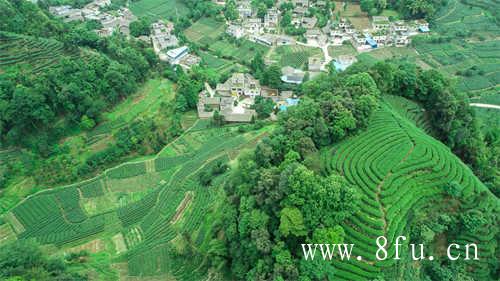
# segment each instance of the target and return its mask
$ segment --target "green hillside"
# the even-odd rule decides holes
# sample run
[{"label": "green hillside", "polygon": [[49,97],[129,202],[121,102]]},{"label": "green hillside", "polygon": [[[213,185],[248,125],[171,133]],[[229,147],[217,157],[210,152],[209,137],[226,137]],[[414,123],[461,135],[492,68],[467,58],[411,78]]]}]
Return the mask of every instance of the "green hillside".
[{"label": "green hillside", "polygon": [[[113,246],[104,251],[115,259],[98,263],[112,273],[110,266],[112,262],[127,262],[129,276],[159,276],[171,275],[182,280],[202,280],[206,274],[208,252],[217,248],[217,244],[210,243],[215,230],[213,223],[220,215],[218,206],[223,202],[222,184],[227,177],[217,175],[225,170],[224,165],[237,155],[237,150],[251,144],[267,132],[268,128],[241,134],[236,127],[218,128],[207,128],[207,122],[199,122],[182,136],[167,146],[155,158],[121,164],[90,180],[42,192],[28,198],[3,217],[7,224],[0,226],[0,245],[13,239],[35,239],[38,243],[54,245],[63,252],[71,252],[80,245],[107,243]],[[211,178],[211,182],[202,181],[202,177]]]},{"label": "green hillside", "polygon": [[[409,122],[386,104],[374,116],[367,131],[346,140],[330,150],[323,156],[325,173],[337,172],[343,175],[360,192],[359,210],[354,216],[343,224],[346,235],[345,241],[357,245],[352,254],[366,257],[364,261],[335,262],[336,271],[336,280],[370,280],[375,278],[386,269],[395,266],[395,261],[374,262],[377,248],[374,242],[378,236],[387,236],[389,245],[394,244],[394,239],[401,234],[412,240],[421,239],[412,235],[412,226],[426,222],[414,219],[416,213],[424,213],[429,220],[441,212],[445,214],[453,214],[457,207],[471,212],[475,210],[493,212],[498,209],[498,201],[459,159],[451,153],[447,147],[429,136]],[[476,243],[480,246],[481,260],[473,263],[472,273],[476,280],[489,280],[490,273],[488,263],[495,259],[495,232],[489,231],[496,226],[494,221],[489,221],[478,227],[479,231],[466,229],[457,237],[446,237],[449,243],[459,241],[463,243]],[[461,195],[462,200],[452,203],[446,189],[451,183],[456,183]],[[410,262],[403,262],[393,274],[393,279],[400,275],[409,277],[412,265]],[[432,253],[440,259],[442,254],[438,248],[433,248]],[[389,253],[389,258],[394,256],[394,247]],[[481,197],[481,205],[476,201]],[[430,245],[432,241],[423,242]]]},{"label": "green hillside", "polygon": [[65,49],[62,43],[55,40],[31,37],[32,36],[22,36],[12,33],[0,32],[0,69],[3,69],[9,66],[27,64],[33,72],[39,72],[58,63],[60,59],[65,57],[69,59],[78,57],[80,51],[76,50],[70,51]]}]

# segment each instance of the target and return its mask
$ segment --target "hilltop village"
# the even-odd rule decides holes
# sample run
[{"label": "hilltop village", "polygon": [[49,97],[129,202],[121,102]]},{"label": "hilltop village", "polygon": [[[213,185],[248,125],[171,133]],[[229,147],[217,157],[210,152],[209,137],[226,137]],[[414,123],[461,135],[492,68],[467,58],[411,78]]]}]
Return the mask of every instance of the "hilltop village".
[{"label": "hilltop village", "polygon": [[[363,25],[351,22],[351,18],[342,16],[340,12],[326,17],[322,11],[330,11],[332,2],[303,0],[279,1],[271,7],[255,7],[250,0],[224,2],[213,0],[224,12],[224,36],[240,41],[245,40],[270,48],[277,48],[283,46],[295,46],[320,50],[318,54],[307,57],[305,67],[300,68],[285,64],[280,66],[282,83],[299,86],[305,79],[309,79],[329,70],[343,71],[358,60],[355,55],[345,54],[332,57],[329,52],[329,48],[339,48],[348,44],[359,53],[387,47],[405,47],[410,44],[412,36],[430,31],[428,23],[424,20],[415,20],[409,21],[395,20],[383,15],[369,16]],[[214,90],[207,83],[204,90],[199,93],[198,106],[198,117],[203,118],[211,118],[217,111],[228,122],[248,122],[257,116],[254,107],[255,97],[271,98],[275,105],[275,111],[284,110],[298,101],[289,89],[281,91],[260,85],[260,81],[248,73],[233,72],[225,83],[219,83]],[[192,66],[200,64],[202,60],[196,50],[190,50],[190,42],[176,32],[174,23],[166,19],[159,19],[150,23],[147,35],[142,35],[135,38],[151,45],[159,59],[173,66],[180,66],[187,72]],[[52,14],[66,21],[79,21],[96,20],[103,26],[95,31],[99,36],[110,36],[114,32],[118,32],[130,38],[130,23],[139,20],[128,8],[122,7],[117,10],[106,12],[111,4],[111,0],[96,0],[79,9],[68,6],[56,6],[49,9]],[[347,3],[335,2],[336,10],[346,9]],[[270,65],[275,62],[266,57],[265,64]]]}]

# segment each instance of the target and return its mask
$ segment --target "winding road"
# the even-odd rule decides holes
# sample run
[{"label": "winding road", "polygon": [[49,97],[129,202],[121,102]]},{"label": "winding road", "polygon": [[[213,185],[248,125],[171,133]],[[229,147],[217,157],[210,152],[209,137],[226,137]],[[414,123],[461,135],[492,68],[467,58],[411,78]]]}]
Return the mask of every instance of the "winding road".
[{"label": "winding road", "polygon": [[328,52],[328,47],[332,44],[330,43],[325,44],[321,46],[320,46],[317,41],[311,41],[313,42],[308,41],[308,43],[298,42],[297,41],[297,45],[301,45],[303,46],[319,48],[322,50],[324,58],[324,61],[321,67],[322,72],[323,71],[326,70],[326,66],[332,59]]},{"label": "winding road", "polygon": [[500,105],[487,104],[479,103],[470,103],[470,106],[485,108],[491,108],[500,110]]}]

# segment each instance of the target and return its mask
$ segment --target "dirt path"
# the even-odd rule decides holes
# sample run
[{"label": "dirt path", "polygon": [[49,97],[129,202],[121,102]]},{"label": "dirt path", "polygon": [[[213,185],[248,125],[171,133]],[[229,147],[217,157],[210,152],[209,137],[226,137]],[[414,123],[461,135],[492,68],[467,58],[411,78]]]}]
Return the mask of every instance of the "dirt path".
[{"label": "dirt path", "polygon": [[297,46],[298,45],[309,47],[319,48],[322,50],[324,58],[324,61],[322,65],[321,64],[321,69],[322,71],[326,70],[326,67],[327,65],[332,59],[328,52],[328,47],[332,44],[328,43],[321,46],[316,41],[312,41],[315,43],[309,43],[297,42]]},{"label": "dirt path", "polygon": [[180,135],[171,142],[165,145],[160,152],[159,152],[153,157],[147,160],[131,161],[124,162],[112,167],[106,169],[94,177],[81,181],[66,185],[49,188],[44,189],[29,195],[21,200],[16,205],[12,207],[12,209],[20,205],[32,197],[36,196],[43,193],[48,192],[55,189],[64,188],[91,182],[97,179],[102,176],[104,176],[104,179],[107,179],[107,172],[113,169],[129,164],[139,163],[149,161],[153,161],[159,158],[163,151],[167,148],[172,145],[185,135],[189,133],[196,125],[199,121],[199,118],[192,126],[187,129]]},{"label": "dirt path", "polygon": [[453,8],[448,11],[447,13],[436,19],[434,20],[437,21],[438,21],[448,16],[455,11],[457,4],[457,2],[455,1],[453,1]]},{"label": "dirt path", "polygon": [[479,103],[470,103],[470,106],[484,108],[489,108],[496,109],[500,110],[500,105],[487,104]]}]

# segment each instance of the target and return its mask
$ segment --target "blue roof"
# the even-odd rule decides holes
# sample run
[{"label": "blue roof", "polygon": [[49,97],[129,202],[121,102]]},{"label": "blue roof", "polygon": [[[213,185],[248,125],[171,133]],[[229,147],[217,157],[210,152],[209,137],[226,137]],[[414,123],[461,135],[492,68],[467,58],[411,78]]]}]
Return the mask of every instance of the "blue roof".
[{"label": "blue roof", "polygon": [[298,98],[294,99],[295,98],[287,98],[286,101],[288,106],[293,106],[298,104],[299,100]]},{"label": "blue roof", "polygon": [[419,25],[419,29],[420,31],[425,33],[426,32],[430,32],[430,30],[428,26],[421,25],[420,27]]},{"label": "blue roof", "polygon": [[348,65],[344,64],[341,63],[335,60],[335,61],[332,62],[334,66],[337,71],[345,71],[343,70],[347,69]]},{"label": "blue roof", "polygon": [[292,106],[296,106],[299,102],[300,99],[298,98],[288,98],[284,101],[286,101],[286,104],[280,105],[279,108],[282,111],[286,111],[288,107]]},{"label": "blue roof", "polygon": [[378,47],[377,42],[373,39],[369,37],[366,38],[366,43],[370,45],[373,49],[374,48]]}]

